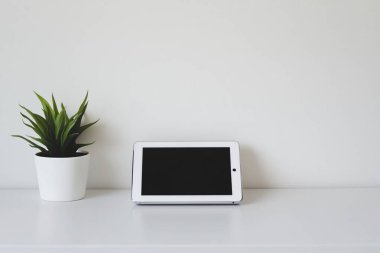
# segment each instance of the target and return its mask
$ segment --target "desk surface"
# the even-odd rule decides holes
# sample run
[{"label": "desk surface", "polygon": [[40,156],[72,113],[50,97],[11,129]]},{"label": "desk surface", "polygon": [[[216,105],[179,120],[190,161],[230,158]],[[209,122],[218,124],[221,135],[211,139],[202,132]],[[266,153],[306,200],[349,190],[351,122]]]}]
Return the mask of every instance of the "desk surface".
[{"label": "desk surface", "polygon": [[38,190],[0,190],[0,252],[162,252],[346,252],[380,252],[380,189],[290,189],[268,190],[245,190],[243,204],[234,206],[225,205],[205,206],[137,206],[130,201],[130,191],[118,190],[89,190],[85,199],[72,202],[47,202],[39,199]]}]

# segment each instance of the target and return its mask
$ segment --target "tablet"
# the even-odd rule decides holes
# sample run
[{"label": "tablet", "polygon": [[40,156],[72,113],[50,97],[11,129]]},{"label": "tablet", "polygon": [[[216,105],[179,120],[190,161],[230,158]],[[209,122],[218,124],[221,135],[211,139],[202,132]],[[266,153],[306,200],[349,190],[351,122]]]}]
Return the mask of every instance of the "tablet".
[{"label": "tablet", "polygon": [[242,198],[239,147],[238,142],[136,142],[134,146],[132,176],[132,200],[139,204],[238,204]]}]

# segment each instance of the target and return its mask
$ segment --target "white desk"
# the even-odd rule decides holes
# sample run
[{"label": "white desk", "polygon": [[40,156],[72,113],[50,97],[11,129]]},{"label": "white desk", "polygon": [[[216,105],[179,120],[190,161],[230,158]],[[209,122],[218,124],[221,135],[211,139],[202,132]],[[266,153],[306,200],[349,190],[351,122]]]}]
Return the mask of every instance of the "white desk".
[{"label": "white desk", "polygon": [[246,190],[243,203],[239,206],[136,206],[130,200],[130,191],[110,191],[98,190],[88,191],[86,199],[73,202],[48,202],[40,200],[36,190],[0,190],[0,252],[41,252],[89,252],[93,253],[102,252],[112,253],[117,252],[167,252],[171,253],[192,252],[262,252],[266,253],[283,252],[337,252],[352,253],[380,252],[380,189],[322,189],[292,190]]}]

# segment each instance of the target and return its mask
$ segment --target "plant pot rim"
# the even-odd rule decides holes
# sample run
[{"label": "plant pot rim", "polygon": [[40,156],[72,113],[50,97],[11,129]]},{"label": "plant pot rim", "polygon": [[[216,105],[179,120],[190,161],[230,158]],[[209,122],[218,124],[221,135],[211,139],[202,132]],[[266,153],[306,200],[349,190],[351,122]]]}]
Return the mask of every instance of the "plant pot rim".
[{"label": "plant pot rim", "polygon": [[36,158],[49,159],[78,159],[84,157],[89,156],[89,152],[85,151],[80,151],[82,152],[77,152],[77,154],[81,154],[77,156],[65,157],[53,157],[39,155],[42,153],[40,152],[36,153],[35,156]]}]

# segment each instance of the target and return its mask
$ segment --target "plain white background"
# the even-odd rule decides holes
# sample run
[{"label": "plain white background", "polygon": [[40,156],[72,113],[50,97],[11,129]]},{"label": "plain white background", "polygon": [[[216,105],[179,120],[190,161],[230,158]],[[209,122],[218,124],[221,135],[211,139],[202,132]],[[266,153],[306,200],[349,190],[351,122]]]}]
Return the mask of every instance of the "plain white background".
[{"label": "plain white background", "polygon": [[83,136],[84,140],[97,140],[96,144],[88,149],[92,155],[89,187],[126,188],[130,187],[132,146],[135,141],[216,140],[236,140],[240,142],[244,187],[319,187],[380,186],[380,2],[367,0],[347,1],[305,1],[301,0],[269,1],[179,1],[122,1],[110,0],[22,1],[0,0],[0,152],[1,156],[0,187],[37,187],[32,150],[23,141],[9,137],[13,134],[31,133],[22,125],[18,107],[19,103],[36,110],[41,108],[31,91],[35,90],[48,97],[53,92],[73,113],[88,89],[91,97],[86,120],[101,119],[100,123]]}]

